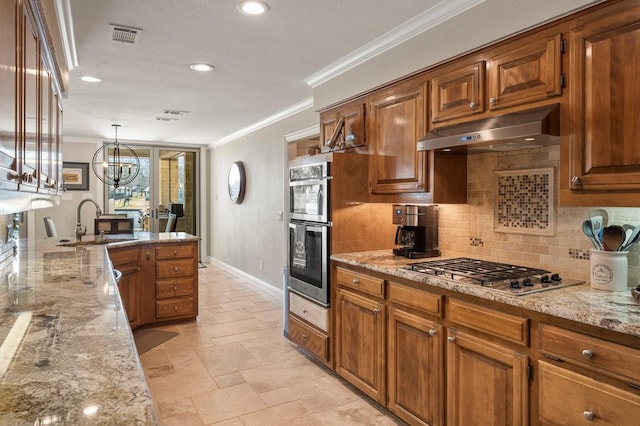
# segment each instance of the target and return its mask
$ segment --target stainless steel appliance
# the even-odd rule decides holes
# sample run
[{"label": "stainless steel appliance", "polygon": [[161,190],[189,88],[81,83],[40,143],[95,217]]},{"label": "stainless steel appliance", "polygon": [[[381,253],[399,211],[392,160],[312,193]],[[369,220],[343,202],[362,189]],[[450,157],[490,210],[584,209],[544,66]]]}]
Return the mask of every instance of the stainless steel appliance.
[{"label": "stainless steel appliance", "polygon": [[441,253],[438,247],[438,206],[434,205],[405,205],[395,204],[393,207],[393,223],[399,225],[396,232],[395,240],[396,248],[392,249],[395,255],[402,256],[409,258],[418,258],[435,257],[440,256]]},{"label": "stainless steel appliance", "polygon": [[329,280],[328,276],[329,256],[329,224],[293,222],[289,223],[289,278],[288,285],[290,290],[315,301],[325,306],[329,306]]},{"label": "stainless steel appliance", "polygon": [[424,274],[438,276],[461,282],[478,285],[495,290],[512,294],[517,296],[584,283],[584,281],[561,277],[558,273],[540,269],[468,258],[450,258],[409,264],[404,268],[419,274]]},{"label": "stainless steel appliance", "polygon": [[290,207],[288,273],[288,286],[290,290],[325,306],[329,306],[329,286],[330,224],[329,185],[331,178],[329,174],[330,168],[330,162],[292,166],[289,169]]},{"label": "stainless steel appliance", "polygon": [[289,168],[290,219],[305,221],[327,223],[329,220],[329,213],[328,190],[330,177],[329,172],[330,162],[315,163],[317,164],[302,165]]}]

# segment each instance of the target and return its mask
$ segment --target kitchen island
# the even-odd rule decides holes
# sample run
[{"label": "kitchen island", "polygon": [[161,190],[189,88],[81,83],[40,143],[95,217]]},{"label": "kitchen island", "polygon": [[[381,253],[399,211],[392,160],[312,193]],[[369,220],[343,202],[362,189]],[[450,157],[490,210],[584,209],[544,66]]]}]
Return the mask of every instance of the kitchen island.
[{"label": "kitchen island", "polygon": [[19,240],[13,261],[0,272],[0,305],[0,333],[2,344],[0,351],[0,424],[126,424],[137,425],[156,424],[157,420],[126,313],[123,308],[106,247],[121,247],[148,244],[171,244],[199,239],[186,233],[135,233],[131,240],[110,236],[119,242],[93,244],[91,236],[83,237],[83,243],[74,247],[63,247],[57,239],[35,241]]}]

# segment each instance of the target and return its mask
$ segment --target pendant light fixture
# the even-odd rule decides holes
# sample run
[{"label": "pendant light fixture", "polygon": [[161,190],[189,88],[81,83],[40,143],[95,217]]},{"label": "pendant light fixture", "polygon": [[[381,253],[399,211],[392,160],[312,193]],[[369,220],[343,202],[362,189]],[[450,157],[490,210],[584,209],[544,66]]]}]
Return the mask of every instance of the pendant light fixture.
[{"label": "pendant light fixture", "polygon": [[99,180],[115,188],[131,183],[138,175],[140,168],[140,161],[134,150],[130,147],[124,144],[118,143],[118,129],[121,125],[113,124],[115,131],[115,141],[112,143],[105,144],[96,151],[93,157],[92,164],[93,171]]}]

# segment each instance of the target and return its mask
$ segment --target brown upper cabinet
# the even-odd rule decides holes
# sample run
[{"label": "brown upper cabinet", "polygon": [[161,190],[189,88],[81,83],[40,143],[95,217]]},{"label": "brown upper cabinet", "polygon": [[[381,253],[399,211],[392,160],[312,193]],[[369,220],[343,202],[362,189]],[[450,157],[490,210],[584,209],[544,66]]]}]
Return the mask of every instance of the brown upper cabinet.
[{"label": "brown upper cabinet", "polygon": [[561,59],[564,43],[560,33],[541,38],[535,38],[531,41],[527,38],[514,43],[516,46],[509,45],[508,51],[491,57],[488,62],[488,94],[489,110],[496,110],[561,95],[564,78],[562,74]]},{"label": "brown upper cabinet", "polygon": [[431,82],[431,122],[436,123],[452,119],[472,116],[484,112],[485,96],[485,60],[469,64],[461,64],[457,63],[439,70],[433,75]]},{"label": "brown upper cabinet", "polygon": [[18,39],[18,9],[15,0],[0,0],[0,136],[0,174],[0,189],[13,190],[18,190],[18,161],[17,122],[16,106],[18,101],[16,97],[17,91],[17,77],[18,51],[17,47]]},{"label": "brown upper cabinet", "polygon": [[637,193],[640,188],[640,145],[637,140],[640,127],[640,63],[637,59],[640,55],[640,4],[636,2],[623,2],[588,16],[588,21],[570,32],[569,46],[571,95],[569,101],[569,110],[572,117],[569,121],[568,144],[561,154],[561,167],[566,167],[561,185],[569,190],[562,194],[562,203],[569,205],[585,205],[585,201],[610,205],[637,206],[638,197],[612,196],[611,191],[624,191]]},{"label": "brown upper cabinet", "polygon": [[[326,152],[362,146],[366,145],[365,122],[365,100],[357,100],[323,112],[320,114],[320,133],[321,151]],[[342,121],[343,125],[333,147],[328,146],[329,141],[334,134],[336,127]]]},{"label": "brown upper cabinet", "polygon": [[426,192],[429,188],[425,166],[425,154],[417,151],[417,140],[425,134],[426,106],[426,85],[423,79],[414,79],[377,92],[372,95],[369,101],[368,133],[370,137],[369,146],[370,150],[369,189],[372,194],[384,194],[410,192]]}]

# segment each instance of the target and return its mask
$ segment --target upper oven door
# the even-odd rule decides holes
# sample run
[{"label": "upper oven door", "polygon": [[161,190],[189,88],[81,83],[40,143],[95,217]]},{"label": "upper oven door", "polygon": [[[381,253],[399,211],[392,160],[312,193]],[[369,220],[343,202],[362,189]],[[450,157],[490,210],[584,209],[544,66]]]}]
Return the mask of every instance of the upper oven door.
[{"label": "upper oven door", "polygon": [[325,223],[329,221],[328,210],[328,178],[316,179],[290,181],[289,185],[290,191],[290,219]]}]

